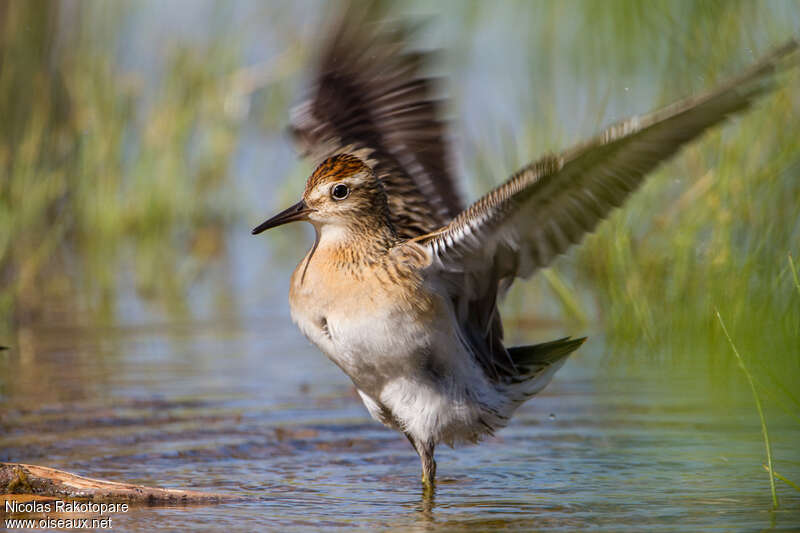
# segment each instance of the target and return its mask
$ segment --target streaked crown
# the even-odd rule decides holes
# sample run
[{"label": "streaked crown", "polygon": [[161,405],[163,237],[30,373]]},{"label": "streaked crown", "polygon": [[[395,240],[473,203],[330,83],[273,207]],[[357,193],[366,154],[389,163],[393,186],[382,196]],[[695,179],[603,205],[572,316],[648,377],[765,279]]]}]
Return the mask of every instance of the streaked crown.
[{"label": "streaked crown", "polygon": [[375,225],[385,225],[391,228],[386,194],[380,181],[371,167],[358,157],[348,152],[328,157],[316,168],[307,181],[303,199],[307,206],[313,210],[309,218],[313,221],[324,223],[334,223],[374,229]]},{"label": "streaked crown", "polygon": [[337,182],[349,177],[352,177],[362,173],[367,174],[372,174],[372,169],[359,158],[351,154],[344,153],[333,156],[326,159],[316,168],[307,181],[305,191],[307,193],[322,184]]}]

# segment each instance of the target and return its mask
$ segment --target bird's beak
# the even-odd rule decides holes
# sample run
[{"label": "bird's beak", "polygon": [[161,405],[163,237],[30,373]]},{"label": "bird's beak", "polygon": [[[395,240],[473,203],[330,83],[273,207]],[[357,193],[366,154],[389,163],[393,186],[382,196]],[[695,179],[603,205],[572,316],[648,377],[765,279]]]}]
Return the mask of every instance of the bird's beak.
[{"label": "bird's beak", "polygon": [[252,234],[255,235],[260,233],[268,229],[276,227],[294,221],[308,220],[308,214],[313,211],[301,199],[301,201],[267,220],[252,230]]}]

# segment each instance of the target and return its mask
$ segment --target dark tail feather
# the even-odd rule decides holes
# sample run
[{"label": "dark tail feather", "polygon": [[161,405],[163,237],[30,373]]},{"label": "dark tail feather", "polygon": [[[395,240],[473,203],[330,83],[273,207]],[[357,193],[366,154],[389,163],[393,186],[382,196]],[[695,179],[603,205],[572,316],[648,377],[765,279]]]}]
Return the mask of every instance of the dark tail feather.
[{"label": "dark tail feather", "polygon": [[508,349],[510,356],[515,364],[522,374],[534,373],[565,358],[585,342],[586,337],[575,339],[567,337],[560,339],[535,345],[514,347]]}]

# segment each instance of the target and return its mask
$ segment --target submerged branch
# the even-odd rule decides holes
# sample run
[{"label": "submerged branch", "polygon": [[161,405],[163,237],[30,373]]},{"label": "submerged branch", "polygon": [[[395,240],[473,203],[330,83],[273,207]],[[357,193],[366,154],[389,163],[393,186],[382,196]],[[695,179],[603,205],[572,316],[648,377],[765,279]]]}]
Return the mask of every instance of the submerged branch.
[{"label": "submerged branch", "polygon": [[218,503],[232,500],[233,496],[216,493],[210,493],[188,490],[168,489],[101,480],[86,477],[64,471],[42,466],[16,463],[0,463],[0,494],[5,499],[12,499],[17,495],[33,495],[48,498],[77,498],[100,502],[123,502],[149,504],[160,504],[179,503],[183,504],[200,503]]}]

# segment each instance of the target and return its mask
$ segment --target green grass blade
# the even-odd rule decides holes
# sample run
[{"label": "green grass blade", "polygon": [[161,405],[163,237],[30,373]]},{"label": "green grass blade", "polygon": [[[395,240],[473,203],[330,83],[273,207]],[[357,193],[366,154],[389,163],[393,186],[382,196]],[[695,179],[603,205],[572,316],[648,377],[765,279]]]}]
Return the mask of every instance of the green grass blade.
[{"label": "green grass blade", "polygon": [[[785,477],[777,472],[773,471],[774,476],[776,477],[791,487],[800,492],[800,486]],[[763,468],[769,473],[769,466],[762,464]]]},{"label": "green grass blade", "polygon": [[800,278],[798,277],[798,273],[796,265],[794,263],[791,253],[789,253],[788,257],[790,268],[792,273],[795,286],[800,295]]},{"label": "green grass blade", "polygon": [[588,318],[581,305],[576,297],[574,292],[567,286],[559,275],[552,269],[545,269],[542,273],[559,300],[564,310],[580,324],[584,324],[588,323]]},{"label": "green grass blade", "polygon": [[758,378],[754,377],[755,382],[762,392],[766,393],[768,397],[780,407],[787,414],[799,422],[800,422],[800,414],[793,407],[786,404],[773,390],[773,388],[768,387],[762,382]]},{"label": "green grass blade", "polygon": [[756,390],[754,381],[730,336],[719,311],[715,308],[715,312],[720,323],[723,331],[731,347],[740,367],[746,376],[752,392],[761,423],[762,434],[765,445],[767,457],[768,471],[770,475],[770,486],[774,509],[779,507],[776,491],[775,482],[775,473],[773,467],[771,448],[765,418],[759,397]]}]

